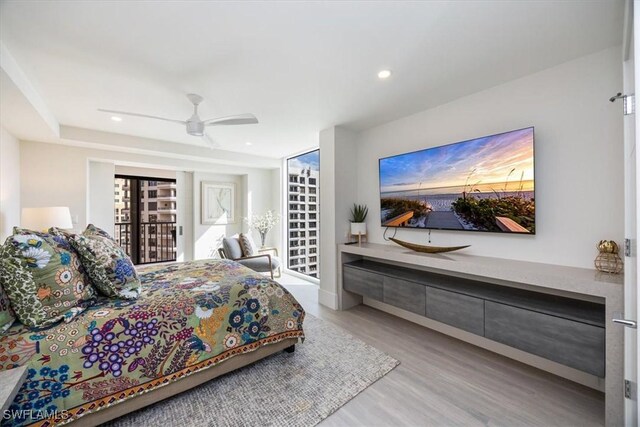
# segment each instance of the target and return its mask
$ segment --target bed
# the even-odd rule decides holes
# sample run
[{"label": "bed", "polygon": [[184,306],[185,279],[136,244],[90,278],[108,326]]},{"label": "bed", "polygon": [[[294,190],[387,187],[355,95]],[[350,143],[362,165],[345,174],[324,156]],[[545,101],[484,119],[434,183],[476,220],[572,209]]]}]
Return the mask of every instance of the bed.
[{"label": "bed", "polygon": [[61,323],[40,332],[16,324],[0,338],[0,370],[25,365],[29,366],[27,378],[9,409],[16,418],[2,421],[2,425],[57,425],[73,422],[74,426],[99,424],[173,395],[284,349],[291,351],[298,340],[303,338],[304,310],[291,294],[277,283],[230,260],[203,260],[190,262],[147,266],[138,268],[144,288],[141,297],[134,301],[100,298],[96,304],[70,323]]}]

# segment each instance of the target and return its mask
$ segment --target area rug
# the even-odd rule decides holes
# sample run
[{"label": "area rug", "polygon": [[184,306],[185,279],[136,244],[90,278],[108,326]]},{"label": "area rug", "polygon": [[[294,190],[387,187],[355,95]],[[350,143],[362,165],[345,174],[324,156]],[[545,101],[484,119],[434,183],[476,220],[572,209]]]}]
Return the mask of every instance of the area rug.
[{"label": "area rug", "polygon": [[306,338],[303,344],[298,344],[294,353],[290,354],[282,352],[141,410],[114,420],[108,426],[119,427],[138,427],[142,425],[167,426],[314,426],[398,365],[398,361],[348,334],[341,328],[307,314],[304,324]]}]

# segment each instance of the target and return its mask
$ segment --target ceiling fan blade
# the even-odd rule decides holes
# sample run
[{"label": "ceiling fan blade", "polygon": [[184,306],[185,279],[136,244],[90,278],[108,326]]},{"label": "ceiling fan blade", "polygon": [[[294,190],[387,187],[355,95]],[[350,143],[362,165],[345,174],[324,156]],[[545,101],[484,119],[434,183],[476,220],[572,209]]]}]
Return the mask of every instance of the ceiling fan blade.
[{"label": "ceiling fan blade", "polygon": [[222,147],[220,143],[213,140],[208,134],[204,133],[202,137],[202,138],[208,145],[211,149],[218,148]]},{"label": "ceiling fan blade", "polygon": [[147,118],[155,119],[172,122],[184,125],[186,125],[186,121],[170,119],[161,117],[143,114],[129,112],[114,110],[102,109],[98,109],[98,111],[115,114],[118,114],[132,116]]},{"label": "ceiling fan blade", "polygon": [[258,119],[252,114],[239,114],[241,115],[236,115],[217,118],[207,120],[203,122],[206,126],[231,125],[258,124]]}]

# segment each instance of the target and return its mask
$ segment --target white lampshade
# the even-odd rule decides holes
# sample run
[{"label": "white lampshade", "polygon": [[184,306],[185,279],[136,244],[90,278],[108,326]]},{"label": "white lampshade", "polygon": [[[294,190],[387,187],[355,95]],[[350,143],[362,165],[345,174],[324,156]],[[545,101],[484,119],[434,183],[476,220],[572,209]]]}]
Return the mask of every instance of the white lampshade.
[{"label": "white lampshade", "polygon": [[51,227],[55,227],[63,229],[69,229],[73,228],[72,220],[69,208],[67,207],[44,207],[40,208],[23,208],[21,216],[21,227],[37,231],[46,230]]}]

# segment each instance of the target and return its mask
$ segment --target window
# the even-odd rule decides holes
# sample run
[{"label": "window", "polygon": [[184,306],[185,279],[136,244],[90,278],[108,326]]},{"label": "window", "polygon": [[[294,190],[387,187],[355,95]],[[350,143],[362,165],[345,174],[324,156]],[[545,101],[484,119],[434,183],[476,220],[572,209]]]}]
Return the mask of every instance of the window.
[{"label": "window", "polygon": [[[317,231],[309,229],[317,229],[318,225],[317,209],[317,185],[319,177],[319,149],[287,159],[287,171],[288,181],[285,185],[288,190],[289,210],[288,215],[289,219],[288,224],[288,268],[295,271],[317,277],[317,273],[312,269],[317,267],[317,255],[314,255],[313,268],[310,266],[311,260],[305,256],[311,253],[315,254],[316,248],[310,248],[312,240],[317,245]],[[307,236],[315,237],[307,241]],[[315,212],[308,215],[308,211]]]},{"label": "window", "polygon": [[[116,176],[114,184],[115,230],[115,239],[131,258],[134,264],[141,264],[157,262],[176,261],[176,237],[175,208],[168,203],[165,212],[158,210],[158,202],[149,200],[158,198],[158,193],[175,197],[175,185],[170,188],[157,188],[159,184],[174,184],[176,181],[156,179],[149,180],[145,178],[129,176]],[[117,191],[120,187],[124,191]]]}]

